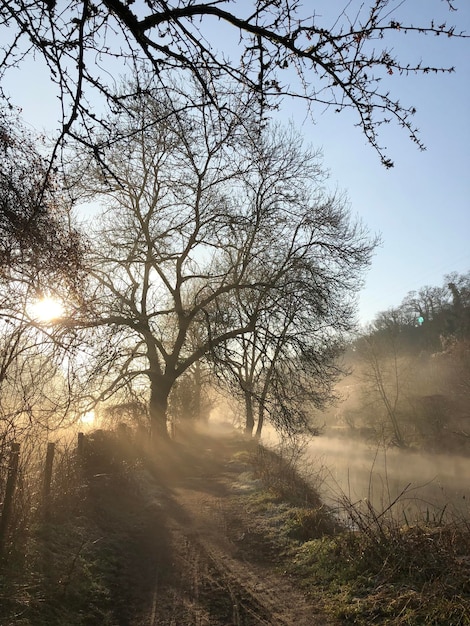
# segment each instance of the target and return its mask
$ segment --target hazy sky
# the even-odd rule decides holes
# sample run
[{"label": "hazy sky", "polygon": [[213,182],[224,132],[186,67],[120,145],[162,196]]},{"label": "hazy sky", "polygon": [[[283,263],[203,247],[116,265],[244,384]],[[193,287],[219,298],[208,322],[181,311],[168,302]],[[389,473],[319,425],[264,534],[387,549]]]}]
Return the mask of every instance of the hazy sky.
[{"label": "hazy sky", "polygon": [[[352,212],[360,217],[373,233],[381,234],[383,243],[376,253],[359,301],[359,315],[362,322],[370,321],[377,312],[399,304],[408,291],[427,285],[442,285],[444,274],[454,271],[467,272],[470,265],[470,40],[459,41],[441,37],[421,37],[406,36],[397,38],[395,48],[398,56],[410,61],[423,59],[426,63],[441,66],[455,66],[456,73],[449,75],[401,78],[396,76],[390,78],[390,88],[403,104],[417,106],[416,124],[427,147],[427,152],[420,152],[403,131],[395,126],[387,127],[381,141],[396,164],[392,170],[385,170],[373,149],[367,145],[352,116],[319,109],[315,112],[315,125],[305,118],[305,110],[301,104],[288,101],[284,105],[280,116],[301,125],[306,140],[323,150],[325,167],[330,171],[332,185],[346,192],[350,199]],[[38,61],[31,61],[11,77],[5,87],[23,104],[24,118],[38,129],[57,128],[58,103],[56,97],[47,88],[48,78]],[[454,0],[458,11],[449,13],[443,0],[410,0],[404,6],[414,22],[427,23],[434,15],[438,24],[445,21],[470,34],[470,0]],[[314,5],[318,13],[336,10],[347,3],[342,0],[305,0],[304,7]]]}]

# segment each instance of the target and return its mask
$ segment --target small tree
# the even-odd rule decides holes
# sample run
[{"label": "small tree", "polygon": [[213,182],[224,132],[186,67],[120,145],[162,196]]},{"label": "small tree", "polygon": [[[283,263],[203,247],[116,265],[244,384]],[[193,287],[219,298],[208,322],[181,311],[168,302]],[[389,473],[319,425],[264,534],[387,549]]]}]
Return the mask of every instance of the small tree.
[{"label": "small tree", "polygon": [[[402,419],[405,405],[408,410],[407,396],[413,364],[400,344],[400,329],[397,325],[386,329],[380,328],[379,322],[379,330],[370,329],[370,332],[359,339],[356,344],[356,350],[361,362],[360,376],[364,384],[364,393],[368,403],[374,407],[374,426],[380,439],[386,443],[392,443],[400,447],[406,447],[407,443],[406,432]],[[384,319],[380,315],[379,320]]]},{"label": "small tree", "polygon": [[[322,277],[322,270],[318,262],[322,254],[326,265],[330,251],[321,250],[321,242],[315,241],[305,256],[315,255],[315,265],[310,267],[306,257],[297,268],[294,262],[284,281],[273,290],[264,310],[257,316],[255,329],[250,333],[231,340],[218,347],[213,356],[221,376],[227,380],[233,393],[241,396],[245,409],[245,432],[251,435],[256,425],[256,436],[260,437],[266,417],[280,431],[292,433],[315,429],[312,410],[323,408],[333,395],[332,388],[341,371],[338,358],[342,351],[344,336],[353,326],[352,308],[348,302],[338,276],[344,269],[341,263],[341,248],[344,242],[336,231],[337,247],[330,259],[331,267],[336,253],[338,283],[332,293],[327,291],[327,286],[332,287],[335,279],[332,273]],[[336,207],[339,219],[347,221],[348,217],[341,207]],[[351,284],[351,290],[358,287]],[[347,280],[353,279],[351,273]]]}]

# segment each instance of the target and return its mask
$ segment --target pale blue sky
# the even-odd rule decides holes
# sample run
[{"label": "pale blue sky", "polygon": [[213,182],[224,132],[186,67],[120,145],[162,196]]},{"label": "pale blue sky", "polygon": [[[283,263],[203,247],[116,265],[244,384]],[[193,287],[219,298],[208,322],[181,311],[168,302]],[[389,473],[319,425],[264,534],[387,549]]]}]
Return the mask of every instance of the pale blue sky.
[{"label": "pale blue sky", "polygon": [[[443,284],[444,275],[454,271],[464,273],[470,269],[470,39],[462,40],[430,35],[404,34],[400,32],[387,45],[403,61],[441,67],[455,67],[455,73],[449,74],[401,77],[395,75],[387,78],[392,97],[400,100],[403,105],[416,107],[415,123],[427,148],[423,153],[410,141],[406,132],[394,125],[384,128],[380,144],[386,146],[395,166],[391,171],[383,168],[376,153],[367,143],[359,128],[353,127],[357,120],[351,113],[335,114],[332,109],[317,108],[314,112],[315,124],[307,117],[303,103],[286,100],[280,113],[281,119],[290,119],[302,128],[305,139],[323,151],[325,168],[329,169],[331,186],[345,191],[350,199],[352,213],[359,216],[373,233],[381,235],[383,243],[377,250],[359,300],[359,318],[362,323],[370,322],[377,312],[399,305],[405,295],[426,285],[438,286]],[[446,0],[390,0],[391,19],[420,25],[441,24],[445,22],[470,35],[470,0],[456,0],[453,4],[458,10],[450,13]],[[350,16],[363,4],[362,0],[303,0],[304,13],[308,13],[312,6],[326,28],[335,23],[339,11],[347,5]],[[238,6],[246,5],[246,0],[237,0]]]},{"label": "pale blue sky", "polygon": [[[406,132],[394,126],[387,127],[381,145],[387,146],[395,167],[388,171],[382,166],[376,154],[366,143],[353,118],[345,114],[335,114],[331,109],[318,116],[315,125],[305,120],[301,106],[285,104],[283,114],[303,124],[305,138],[323,149],[325,166],[330,170],[331,182],[348,193],[353,213],[359,215],[372,232],[381,234],[383,243],[377,250],[359,301],[359,316],[362,323],[370,322],[377,312],[399,305],[405,295],[426,285],[442,285],[444,275],[453,271],[463,273],[470,270],[470,40],[453,40],[441,37],[415,37],[407,35],[398,39],[395,48],[398,56],[412,60],[423,59],[438,66],[455,66],[456,72],[452,74],[402,78],[390,77],[390,88],[403,104],[417,106],[415,120],[427,149],[423,153],[409,140]],[[454,2],[459,11],[448,13],[445,1],[414,0],[406,4],[413,5],[411,22],[426,23],[426,16],[437,16],[436,24],[445,21],[470,34],[470,2],[466,0]]]},{"label": "pale blue sky", "polygon": [[[428,151],[420,152],[403,131],[394,126],[388,127],[382,137],[382,144],[388,146],[388,153],[395,163],[395,169],[385,170],[375,152],[368,146],[353,117],[319,109],[315,112],[315,125],[305,118],[305,110],[301,103],[289,101],[284,104],[280,117],[293,120],[302,130],[306,140],[323,150],[325,167],[331,172],[331,185],[345,191],[349,196],[352,212],[360,217],[373,233],[381,234],[383,243],[376,253],[359,301],[359,318],[364,323],[371,320],[377,312],[399,304],[408,291],[427,285],[442,285],[444,274],[454,271],[465,272],[470,269],[470,40],[460,41],[446,38],[405,36],[398,38],[395,45],[398,54],[409,60],[422,58],[431,64],[456,67],[456,73],[450,75],[401,78],[390,77],[390,87],[403,104],[417,106],[416,122]],[[22,103],[24,118],[38,130],[56,128],[59,111],[57,97],[44,86],[51,83],[38,60],[27,63],[20,72],[13,73],[5,87]],[[426,22],[426,17],[439,16],[470,34],[470,0],[456,0],[457,12],[449,13],[443,0],[408,0],[405,7],[412,6],[412,21]],[[326,12],[344,5],[343,0],[311,1],[317,12]]]}]

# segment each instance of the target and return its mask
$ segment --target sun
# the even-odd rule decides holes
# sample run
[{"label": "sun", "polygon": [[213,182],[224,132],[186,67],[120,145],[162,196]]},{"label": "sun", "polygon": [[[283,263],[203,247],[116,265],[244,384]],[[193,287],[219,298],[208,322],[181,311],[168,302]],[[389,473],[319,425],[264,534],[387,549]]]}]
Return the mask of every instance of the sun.
[{"label": "sun", "polygon": [[32,306],[32,311],[33,315],[38,321],[45,322],[52,321],[63,316],[64,312],[64,307],[61,301],[52,297],[47,296],[35,302]]},{"label": "sun", "polygon": [[80,421],[82,424],[91,425],[95,422],[95,412],[92,410],[87,412],[81,416]]}]

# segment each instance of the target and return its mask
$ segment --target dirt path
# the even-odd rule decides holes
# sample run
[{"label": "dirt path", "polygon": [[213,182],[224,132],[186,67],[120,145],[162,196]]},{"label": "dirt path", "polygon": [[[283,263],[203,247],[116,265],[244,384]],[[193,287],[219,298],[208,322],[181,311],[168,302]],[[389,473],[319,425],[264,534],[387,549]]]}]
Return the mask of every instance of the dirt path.
[{"label": "dirt path", "polygon": [[161,462],[155,478],[149,473],[142,473],[141,487],[149,507],[154,507],[159,513],[157,552],[153,595],[146,619],[138,624],[149,626],[251,626],[259,625],[282,626],[326,626],[330,624],[292,583],[286,574],[278,573],[276,547],[267,540],[262,531],[263,520],[238,509],[234,495],[240,486],[240,478],[247,475],[247,463],[234,460],[230,440],[220,441],[205,439],[196,446],[182,446]]}]

